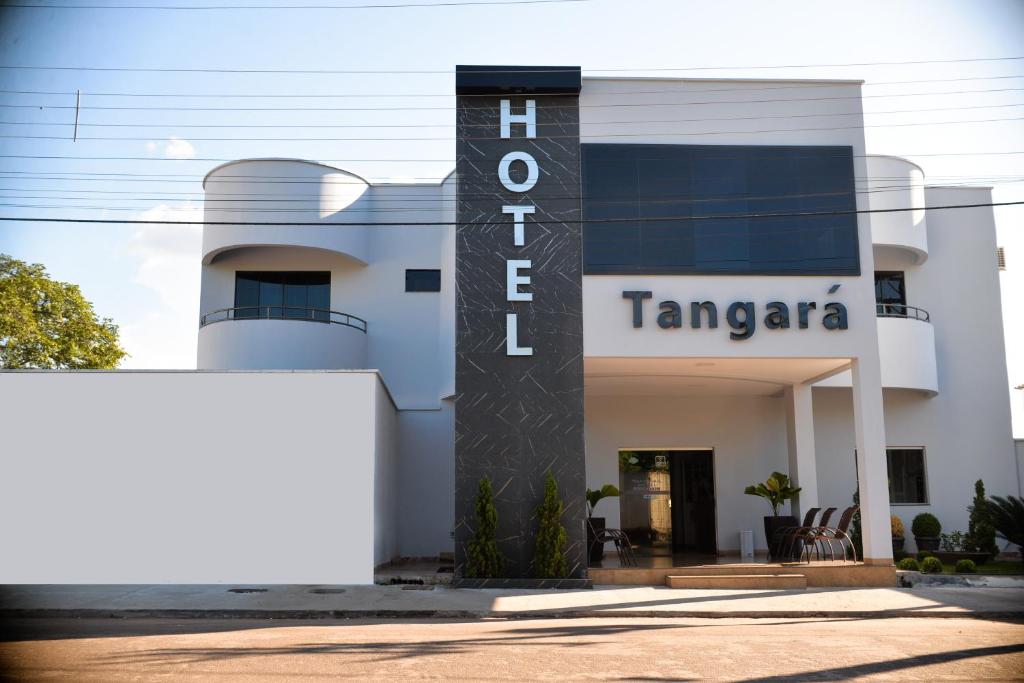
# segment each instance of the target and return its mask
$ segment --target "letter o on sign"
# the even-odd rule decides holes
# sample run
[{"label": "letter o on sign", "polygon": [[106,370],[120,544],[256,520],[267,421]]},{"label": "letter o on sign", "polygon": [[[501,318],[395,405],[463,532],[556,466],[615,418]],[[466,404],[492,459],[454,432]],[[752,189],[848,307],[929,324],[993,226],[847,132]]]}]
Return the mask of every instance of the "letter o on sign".
[{"label": "letter o on sign", "polygon": [[[498,172],[499,178],[503,186],[510,191],[520,193],[526,192],[532,189],[539,179],[539,172],[537,162],[529,153],[521,151],[513,151],[505,155],[499,163]],[[525,163],[527,170],[527,179],[521,183],[513,182],[509,173],[512,163],[518,161]]]}]

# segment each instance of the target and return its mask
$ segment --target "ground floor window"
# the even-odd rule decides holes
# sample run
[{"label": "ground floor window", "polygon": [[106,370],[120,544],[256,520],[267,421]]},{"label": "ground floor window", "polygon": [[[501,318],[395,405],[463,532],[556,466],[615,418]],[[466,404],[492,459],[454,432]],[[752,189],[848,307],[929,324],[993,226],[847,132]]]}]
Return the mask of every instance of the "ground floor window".
[{"label": "ground floor window", "polygon": [[236,275],[235,298],[235,318],[296,318],[328,321],[330,305],[330,272],[312,271],[289,272],[285,271],[237,271]]},{"label": "ground floor window", "polygon": [[890,495],[890,504],[928,504],[926,485],[924,448],[889,448],[887,452],[887,459]]},{"label": "ground floor window", "polygon": [[[887,471],[889,484],[890,504],[928,504],[925,465],[925,449],[920,446],[910,448],[887,448]],[[855,473],[857,470],[856,450],[854,451]]]}]

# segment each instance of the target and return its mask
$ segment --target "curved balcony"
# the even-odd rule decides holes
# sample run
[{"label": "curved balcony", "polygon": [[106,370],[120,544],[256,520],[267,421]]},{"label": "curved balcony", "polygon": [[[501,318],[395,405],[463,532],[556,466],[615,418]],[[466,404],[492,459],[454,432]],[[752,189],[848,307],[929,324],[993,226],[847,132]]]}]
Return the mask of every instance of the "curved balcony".
[{"label": "curved balcony", "polygon": [[927,260],[928,252],[925,205],[924,173],[918,166],[904,159],[884,156],[868,156],[867,161],[868,179],[866,183],[872,210],[917,207],[912,211],[903,211],[871,214],[872,241],[876,251],[894,253],[899,256],[909,257],[917,265]]},{"label": "curved balcony", "polygon": [[[309,161],[282,159],[247,159],[228,163],[213,169],[204,180],[204,222],[202,258],[204,264],[210,264],[221,254],[235,249],[272,246],[304,247],[342,254],[364,264],[369,261],[369,245],[366,224],[373,221],[370,185],[356,174]],[[252,223],[278,223],[278,225],[256,225]]]},{"label": "curved balcony", "polygon": [[365,320],[350,314],[325,309],[281,306],[220,308],[201,316],[198,343],[198,368],[251,370],[268,369],[365,369],[367,353],[367,324]]},{"label": "curved balcony", "polygon": [[[877,321],[882,388],[910,389],[923,392],[929,395],[935,395],[939,393],[934,332],[928,312],[918,307],[899,304],[878,304]],[[850,372],[845,372],[820,382],[817,386],[840,387],[851,387]]]}]

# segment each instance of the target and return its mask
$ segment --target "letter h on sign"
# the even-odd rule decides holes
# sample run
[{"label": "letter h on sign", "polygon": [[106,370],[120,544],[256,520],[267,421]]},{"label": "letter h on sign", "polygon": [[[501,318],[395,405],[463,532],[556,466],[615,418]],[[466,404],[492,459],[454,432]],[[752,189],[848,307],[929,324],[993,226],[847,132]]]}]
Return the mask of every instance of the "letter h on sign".
[{"label": "letter h on sign", "polygon": [[[539,179],[539,169],[536,161],[529,153],[522,151],[513,151],[504,155],[499,164],[498,171],[499,180],[507,191],[519,193],[525,193],[532,189]],[[527,139],[536,138],[536,100],[527,100],[524,114],[512,114],[511,101],[503,98],[500,102],[500,138],[511,139],[512,124],[524,124]],[[530,284],[530,275],[520,275],[520,271],[530,269],[532,265],[531,259],[507,260],[506,269],[506,301],[532,302],[532,293],[520,292],[518,286]],[[502,206],[502,214],[512,214],[514,227],[513,242],[516,247],[525,246],[525,215],[535,214],[535,205],[523,204]],[[521,346],[519,341],[517,313],[506,313],[506,356],[533,356],[533,349],[529,346]],[[526,179],[520,183],[512,180],[510,171],[514,162],[522,162],[526,168]]]}]

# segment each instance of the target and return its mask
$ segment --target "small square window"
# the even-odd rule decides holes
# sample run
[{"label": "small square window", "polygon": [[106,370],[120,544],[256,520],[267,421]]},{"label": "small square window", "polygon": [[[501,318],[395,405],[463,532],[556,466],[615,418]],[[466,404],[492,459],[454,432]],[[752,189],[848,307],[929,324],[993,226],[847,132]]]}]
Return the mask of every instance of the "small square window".
[{"label": "small square window", "polygon": [[405,286],[406,292],[440,292],[440,270],[436,269],[406,269],[406,273]]},{"label": "small square window", "polygon": [[[895,505],[928,505],[927,483],[925,459],[925,448],[886,448],[890,504]],[[854,454],[855,473],[858,469],[855,449]]]}]

